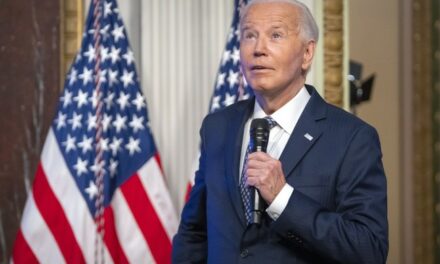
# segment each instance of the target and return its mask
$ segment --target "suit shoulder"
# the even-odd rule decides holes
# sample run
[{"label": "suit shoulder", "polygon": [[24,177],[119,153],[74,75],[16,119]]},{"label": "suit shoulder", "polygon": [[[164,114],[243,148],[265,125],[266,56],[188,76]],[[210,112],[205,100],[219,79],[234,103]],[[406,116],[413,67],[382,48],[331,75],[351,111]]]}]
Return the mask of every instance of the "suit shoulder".
[{"label": "suit shoulder", "polygon": [[327,117],[332,125],[336,128],[347,130],[347,129],[352,130],[356,130],[362,129],[371,130],[372,132],[377,134],[376,129],[371,125],[365,121],[358,117],[340,108],[333,105],[327,103]]},{"label": "suit shoulder", "polygon": [[231,105],[209,114],[205,117],[203,123],[204,125],[209,124],[218,124],[222,122],[227,122],[231,117],[241,113],[250,107],[251,104],[253,104],[253,98],[245,100],[239,101]]}]

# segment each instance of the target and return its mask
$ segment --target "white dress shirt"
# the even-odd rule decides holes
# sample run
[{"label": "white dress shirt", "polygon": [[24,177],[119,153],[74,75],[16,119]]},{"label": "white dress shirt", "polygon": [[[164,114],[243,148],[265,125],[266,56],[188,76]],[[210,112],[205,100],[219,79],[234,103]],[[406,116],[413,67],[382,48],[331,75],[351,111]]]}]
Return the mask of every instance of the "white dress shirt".
[{"label": "white dress shirt", "polygon": [[[277,126],[272,128],[269,135],[269,140],[267,148],[267,152],[273,159],[279,159],[302,113],[310,98],[310,95],[305,87],[302,87],[298,93],[298,94],[270,116],[277,122]],[[286,183],[280,192],[266,210],[269,216],[274,220],[276,220],[286,207],[289,200],[294,191],[293,187]],[[251,121],[256,118],[263,118],[268,115],[266,114],[257,101],[256,100],[253,113],[245,125],[241,153],[239,175],[242,175],[243,164],[250,137],[249,132]]]}]

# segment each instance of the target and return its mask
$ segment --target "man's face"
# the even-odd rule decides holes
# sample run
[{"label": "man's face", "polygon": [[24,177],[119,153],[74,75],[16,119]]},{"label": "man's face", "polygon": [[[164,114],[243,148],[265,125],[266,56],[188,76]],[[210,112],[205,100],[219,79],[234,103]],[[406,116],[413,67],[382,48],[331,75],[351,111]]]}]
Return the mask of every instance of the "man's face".
[{"label": "man's face", "polygon": [[262,95],[266,97],[293,97],[303,85],[305,80],[305,73],[311,63],[313,55],[315,42],[306,43],[300,36],[297,20],[298,11],[296,7],[286,3],[259,3],[251,6],[241,24],[240,55],[243,70],[247,81],[251,86],[257,95]]}]

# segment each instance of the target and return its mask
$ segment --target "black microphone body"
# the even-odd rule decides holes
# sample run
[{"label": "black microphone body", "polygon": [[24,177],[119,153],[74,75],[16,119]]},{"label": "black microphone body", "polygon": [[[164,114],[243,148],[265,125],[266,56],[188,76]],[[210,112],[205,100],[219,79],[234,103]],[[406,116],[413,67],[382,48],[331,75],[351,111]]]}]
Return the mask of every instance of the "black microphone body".
[{"label": "black microphone body", "polygon": [[[252,120],[251,124],[250,135],[250,153],[259,151],[266,152],[269,138],[270,128],[269,121],[264,118],[258,118]],[[257,224],[257,225],[261,224],[261,218],[266,206],[264,201],[260,195],[258,189],[254,187],[251,187],[254,189],[252,193],[253,193],[253,197],[250,198],[253,202],[252,207],[252,213],[253,223]]]}]

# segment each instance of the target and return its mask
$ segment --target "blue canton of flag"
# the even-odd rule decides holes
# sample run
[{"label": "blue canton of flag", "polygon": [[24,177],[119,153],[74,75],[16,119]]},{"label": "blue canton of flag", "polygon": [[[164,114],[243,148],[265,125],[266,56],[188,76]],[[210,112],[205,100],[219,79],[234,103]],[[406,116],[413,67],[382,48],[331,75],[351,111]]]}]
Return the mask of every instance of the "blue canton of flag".
[{"label": "blue canton of flag", "polygon": [[[100,56],[100,64],[99,75],[101,87],[101,93],[99,97],[95,90],[95,67],[97,60],[97,51],[95,47],[93,11],[91,7],[87,21],[87,30],[84,34],[81,49],[72,65],[65,83],[65,89],[58,108],[57,116],[53,124],[53,130],[58,141],[67,164],[87,203],[91,213],[95,213],[95,201],[98,191],[95,181],[95,174],[98,169],[103,169],[104,175],[104,205],[108,204],[116,188],[141,167],[155,152],[155,145],[148,124],[148,116],[145,101],[139,89],[139,83],[135,67],[133,53],[130,49],[123,24],[117,8],[114,1],[106,1],[103,6],[100,34],[101,44],[99,48]],[[96,112],[98,101],[103,101],[102,118],[102,134],[98,142],[94,142],[98,127]],[[95,158],[97,144],[103,151],[102,161],[98,165]]]},{"label": "blue canton of flag", "polygon": [[235,6],[232,25],[231,26],[226,47],[223,53],[218,74],[216,80],[214,91],[210,104],[210,113],[214,112],[232,104],[240,100],[248,99],[253,94],[250,86],[246,84],[245,79],[242,75],[240,68],[240,54],[239,56],[240,38],[239,24],[240,18],[240,9],[246,4],[247,0],[235,0]]}]

